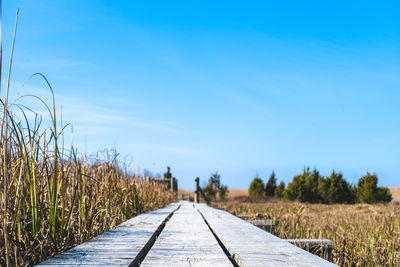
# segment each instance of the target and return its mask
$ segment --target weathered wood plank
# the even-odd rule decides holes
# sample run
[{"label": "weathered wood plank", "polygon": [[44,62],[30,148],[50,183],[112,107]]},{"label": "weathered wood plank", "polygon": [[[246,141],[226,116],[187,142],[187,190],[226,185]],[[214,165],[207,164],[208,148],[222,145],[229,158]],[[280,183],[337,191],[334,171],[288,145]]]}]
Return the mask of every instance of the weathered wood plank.
[{"label": "weathered wood plank", "polygon": [[174,203],[165,208],[143,214],[135,217],[123,223],[119,226],[94,238],[89,241],[77,246],[38,265],[42,267],[69,266],[128,266],[145,246],[160,225],[179,205],[179,203]]},{"label": "weathered wood plank", "polygon": [[186,202],[181,202],[181,206],[173,215],[142,263],[140,267],[159,266],[202,266],[225,267],[232,267],[232,264],[221,248],[200,214],[194,207],[192,203]]},{"label": "weathered wood plank", "polygon": [[211,208],[203,204],[196,204],[196,206],[201,212],[210,226],[226,248],[232,255],[239,266],[255,267],[276,266],[337,266],[319,257],[305,251],[267,232],[260,229],[255,226],[240,219],[227,212]]},{"label": "weathered wood plank", "polygon": [[[336,266],[260,229],[224,211],[211,208],[203,204],[194,204],[187,202],[182,202],[173,204],[166,208],[151,212],[132,218],[119,226],[89,241],[63,253],[39,265],[43,267],[66,266],[128,266],[139,255],[146,255],[142,253],[150,248],[150,239],[155,240],[155,233],[160,230],[160,226],[177,207],[181,205],[180,209],[172,216],[144,260],[141,266],[233,266],[216,239],[223,243],[222,247],[230,252],[238,266]],[[208,226],[204,220],[207,220]],[[201,215],[197,210],[201,211]]]}]

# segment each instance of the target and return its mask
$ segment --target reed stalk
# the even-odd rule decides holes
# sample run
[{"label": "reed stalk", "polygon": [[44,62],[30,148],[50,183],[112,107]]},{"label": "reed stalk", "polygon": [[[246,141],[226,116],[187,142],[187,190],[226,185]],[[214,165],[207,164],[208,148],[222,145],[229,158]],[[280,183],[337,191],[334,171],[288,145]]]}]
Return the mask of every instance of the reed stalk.
[{"label": "reed stalk", "polygon": [[333,255],[333,261],[340,266],[400,266],[400,205],[395,203],[387,204],[355,204],[351,205],[335,204],[330,205],[318,204],[308,204],[275,200],[265,203],[249,203],[237,201],[231,201],[219,204],[219,206],[236,215],[250,215],[250,219],[272,219],[275,223],[274,234],[282,238],[294,239],[298,238],[313,239],[330,239],[333,243],[334,248]]},{"label": "reed stalk", "polygon": [[[14,46],[18,21],[17,11],[6,89],[1,100],[0,170],[0,192],[1,196],[0,219],[2,224],[0,228],[0,266],[32,266],[62,251],[94,237],[132,217],[146,211],[159,208],[175,200],[172,194],[162,183],[129,172],[119,160],[117,152],[111,150],[102,155],[88,157],[80,154],[72,145],[70,150],[65,150],[64,143],[66,126],[61,123],[58,115],[54,91],[51,85],[44,75],[40,73],[31,74],[19,90],[23,91],[27,83],[35,77],[44,81],[52,98],[50,105],[35,95],[24,94],[13,101],[9,101],[10,84]],[[31,98],[44,106],[50,119],[49,125],[39,114],[19,102],[26,98]]]}]

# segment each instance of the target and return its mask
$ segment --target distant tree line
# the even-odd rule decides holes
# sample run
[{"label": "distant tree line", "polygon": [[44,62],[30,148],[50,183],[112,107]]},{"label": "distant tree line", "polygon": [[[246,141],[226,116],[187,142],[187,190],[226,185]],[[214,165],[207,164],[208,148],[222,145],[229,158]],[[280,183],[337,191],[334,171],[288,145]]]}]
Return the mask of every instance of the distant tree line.
[{"label": "distant tree line", "polygon": [[377,187],[378,178],[377,175],[368,173],[359,179],[356,185],[349,184],[343,177],[342,173],[337,173],[333,171],[330,176],[326,177],[320,175],[317,169],[310,171],[310,168],[305,168],[301,174],[295,176],[285,189],[285,182],[281,182],[277,186],[277,180],[273,171],[265,186],[262,179],[256,175],[249,187],[248,192],[250,196],[266,196],[286,199],[292,201],[296,201],[314,203],[326,203],[330,204],[337,203],[371,203],[390,202],[392,199],[391,193],[387,187]]}]

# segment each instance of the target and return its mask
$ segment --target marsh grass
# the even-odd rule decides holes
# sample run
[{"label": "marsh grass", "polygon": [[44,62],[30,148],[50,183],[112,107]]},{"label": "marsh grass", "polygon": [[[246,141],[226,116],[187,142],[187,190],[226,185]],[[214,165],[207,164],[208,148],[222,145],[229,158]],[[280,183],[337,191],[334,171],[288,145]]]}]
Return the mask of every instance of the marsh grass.
[{"label": "marsh grass", "polygon": [[333,205],[313,204],[279,201],[272,201],[261,203],[245,203],[237,201],[231,201],[217,205],[236,215],[249,215],[253,218],[271,219],[275,222],[274,234],[282,238],[303,238],[330,239],[334,244],[333,262],[341,266],[400,266],[400,206],[393,204],[365,204],[345,205],[337,204]]},{"label": "marsh grass", "polygon": [[[2,90],[1,109],[0,161],[1,164],[0,191],[1,204],[0,215],[1,224],[0,235],[0,266],[32,266],[66,249],[86,241],[99,234],[142,212],[162,207],[173,201],[173,196],[164,186],[143,175],[132,174],[127,167],[119,162],[116,151],[107,151],[95,157],[80,156],[72,145],[66,149],[64,145],[64,136],[70,125],[63,126],[58,117],[53,89],[44,75],[37,73],[30,76],[20,89],[22,91],[27,82],[36,77],[43,79],[53,99],[48,103],[33,95],[24,95],[10,102],[9,93],[13,50],[17,23],[16,21],[7,82],[5,92]],[[27,97],[35,99],[44,106],[50,119],[49,125],[45,125],[43,117],[17,101]]]},{"label": "marsh grass", "polygon": [[68,151],[59,146],[66,128],[59,130],[54,101],[53,107],[48,109],[52,119],[51,127],[42,127],[39,115],[30,121],[25,110],[17,106],[23,115],[23,120],[18,119],[9,108],[3,109],[3,132],[1,136],[1,192],[2,206],[0,217],[3,225],[0,231],[1,256],[0,261],[1,265],[12,266],[33,265],[59,252],[89,239],[140,213],[164,206],[173,200],[171,193],[162,185],[147,177],[131,174],[126,167],[121,168],[115,151],[106,151],[103,156],[89,158],[78,155],[76,150],[72,146]]}]

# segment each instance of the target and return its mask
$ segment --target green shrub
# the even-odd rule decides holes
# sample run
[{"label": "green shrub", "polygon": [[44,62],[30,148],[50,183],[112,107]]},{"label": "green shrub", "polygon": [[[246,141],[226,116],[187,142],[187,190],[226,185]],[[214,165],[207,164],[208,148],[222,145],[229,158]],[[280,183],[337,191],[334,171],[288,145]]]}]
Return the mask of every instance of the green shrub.
[{"label": "green shrub", "polygon": [[211,200],[216,200],[218,195],[220,200],[224,200],[226,197],[228,190],[227,186],[222,185],[220,181],[220,175],[217,171],[215,173],[211,175],[208,181],[208,184],[202,189],[206,196]]},{"label": "green shrub", "polygon": [[218,190],[219,197],[221,201],[224,201],[226,198],[228,191],[229,193],[228,187],[224,185],[220,185],[220,186]]},{"label": "green shrub", "polygon": [[287,188],[284,192],[284,197],[288,200],[297,200],[301,202],[308,202],[312,203],[319,202],[322,200],[320,195],[318,191],[318,184],[320,179],[324,179],[319,175],[319,173],[315,168],[311,173],[309,168],[303,170],[303,174],[294,177],[291,183],[289,183]]},{"label": "green shrub", "polygon": [[359,179],[357,186],[352,186],[343,178],[343,174],[333,171],[329,177],[325,177],[321,176],[316,168],[311,172],[309,167],[304,169],[302,174],[296,175],[286,188],[283,181],[276,187],[276,177],[273,171],[264,189],[264,185],[262,179],[256,176],[251,183],[248,191],[250,196],[260,196],[264,194],[267,196],[274,196],[278,198],[284,198],[291,201],[295,201],[314,203],[322,202],[331,204],[338,203],[370,203],[389,202],[393,199],[388,188],[377,186],[378,179],[376,174],[367,174]]},{"label": "green shrub", "polygon": [[265,190],[265,195],[273,197],[275,192],[276,186],[277,188],[275,175],[274,170],[271,174],[269,179],[266,185]]},{"label": "green shrub", "polygon": [[176,184],[176,178],[172,176],[171,169],[168,165],[167,167],[167,171],[163,174],[165,184],[167,188],[171,188],[171,180],[174,179]]},{"label": "green shrub", "polygon": [[378,178],[376,174],[371,174],[367,172],[367,174],[359,179],[356,189],[356,197],[358,202],[365,203],[391,202],[392,198],[390,191],[385,187],[377,187]]},{"label": "green shrub", "polygon": [[392,201],[392,196],[390,190],[386,187],[378,187],[377,198],[379,203],[380,202],[388,202]]},{"label": "green shrub", "polygon": [[256,176],[250,184],[248,191],[248,194],[251,196],[260,196],[264,195],[264,184],[262,180],[262,179],[257,176]]},{"label": "green shrub", "polygon": [[323,178],[319,179],[318,190],[320,195],[323,202],[328,203],[354,203],[355,199],[354,193],[351,185],[344,180],[342,173],[337,173],[336,174],[334,170],[331,175],[325,179]]},{"label": "green shrub", "polygon": [[285,183],[282,181],[281,181],[278,186],[277,186],[275,190],[274,195],[277,198],[282,198],[283,196],[283,194],[285,190]]}]

